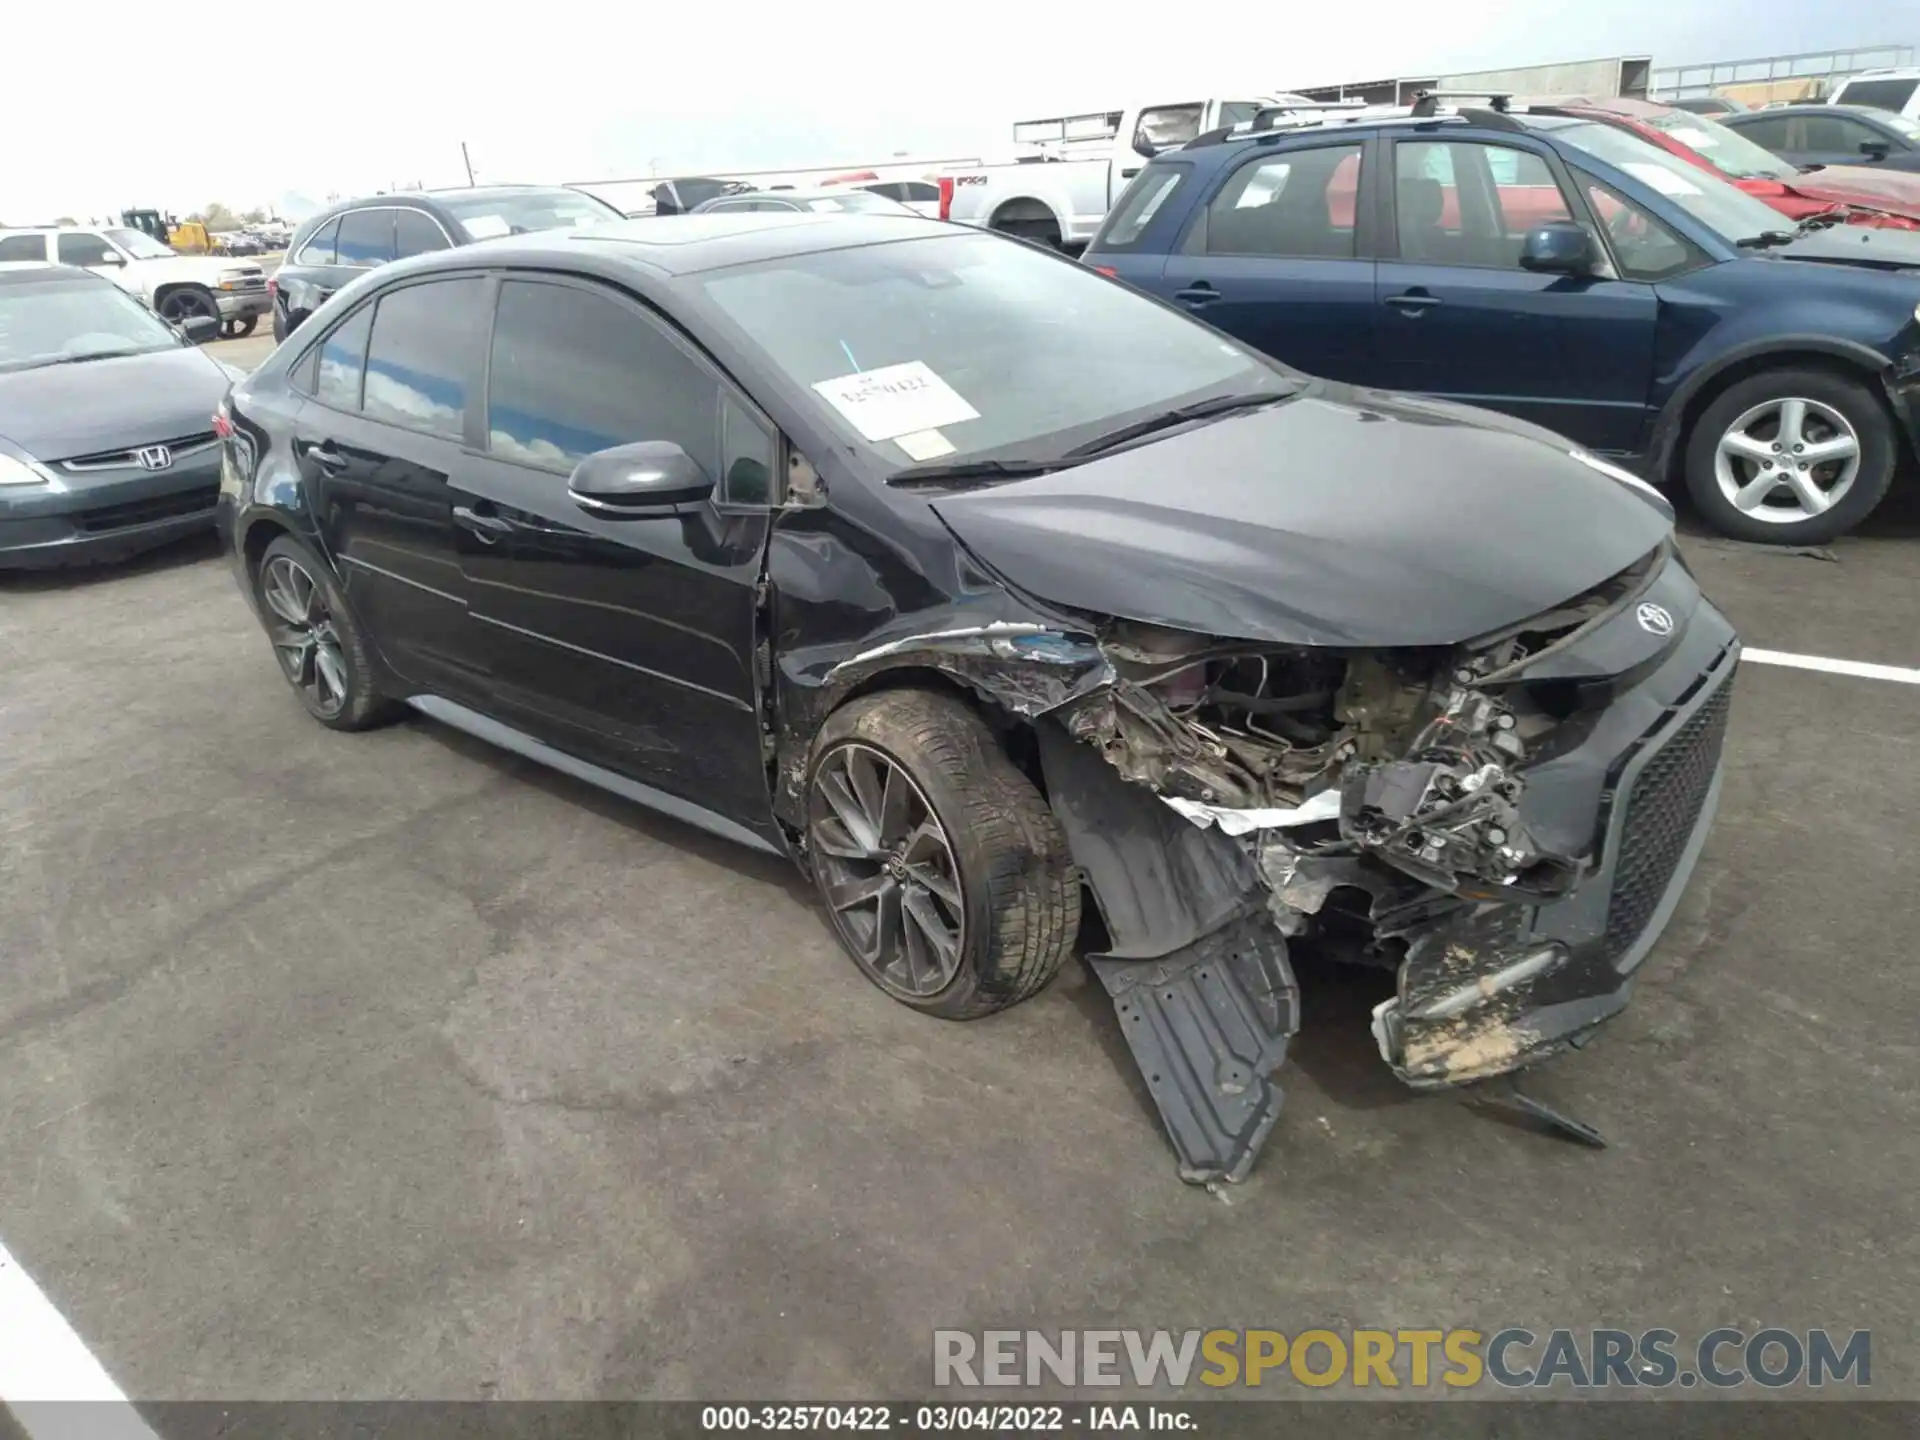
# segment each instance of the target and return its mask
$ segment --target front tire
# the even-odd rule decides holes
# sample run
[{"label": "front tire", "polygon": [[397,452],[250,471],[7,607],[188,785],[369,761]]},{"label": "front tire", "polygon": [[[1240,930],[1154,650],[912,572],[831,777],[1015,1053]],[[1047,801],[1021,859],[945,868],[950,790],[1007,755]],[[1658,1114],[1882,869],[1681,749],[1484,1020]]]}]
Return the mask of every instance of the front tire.
[{"label": "front tire", "polygon": [[398,708],[374,686],[375,667],[360,627],[350,612],[329,568],[302,543],[283,535],[266,546],[254,578],[256,599],[282,673],[310,715],[327,727],[347,732],[367,729],[392,719]]},{"label": "front tire", "polygon": [[168,292],[159,303],[158,312],[163,320],[176,324],[195,316],[203,316],[214,320],[217,326],[223,322],[218,305],[211,291],[203,287],[190,285],[178,287]]},{"label": "front tire", "polygon": [[975,1019],[1027,999],[1046,986],[1070,952],[1079,931],[1080,886],[1066,839],[1045,800],[1009,759],[981,717],[955,698],[923,690],[896,690],[858,699],[831,716],[816,739],[808,782],[808,851],[814,878],[836,934],[865,976],[900,1003],[945,1019]]},{"label": "front tire", "polygon": [[1765,544],[1800,545],[1824,543],[1855,528],[1878,506],[1890,487],[1898,454],[1893,422],[1884,405],[1863,383],[1820,369],[1768,370],[1734,384],[1705,408],[1688,441],[1685,466],[1687,488],[1703,518],[1724,535]]}]

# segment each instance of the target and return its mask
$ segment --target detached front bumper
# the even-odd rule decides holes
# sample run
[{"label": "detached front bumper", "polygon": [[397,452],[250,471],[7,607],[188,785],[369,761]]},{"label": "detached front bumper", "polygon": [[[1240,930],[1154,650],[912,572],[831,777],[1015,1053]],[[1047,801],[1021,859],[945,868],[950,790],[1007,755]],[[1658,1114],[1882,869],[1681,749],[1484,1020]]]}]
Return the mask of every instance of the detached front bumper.
[{"label": "detached front bumper", "polygon": [[1634,974],[1664,930],[1694,870],[1717,809],[1732,686],[1741,646],[1724,617],[1701,598],[1682,639],[1651,674],[1617,696],[1579,746],[1530,770],[1522,814],[1537,834],[1568,833],[1592,826],[1595,862],[1572,891],[1546,905],[1482,904],[1459,911],[1417,933],[1410,932],[1396,996],[1375,1009],[1373,1027],[1382,1055],[1402,1080],[1418,1090],[1453,1086],[1524,1068],[1577,1043],[1628,1003]]}]

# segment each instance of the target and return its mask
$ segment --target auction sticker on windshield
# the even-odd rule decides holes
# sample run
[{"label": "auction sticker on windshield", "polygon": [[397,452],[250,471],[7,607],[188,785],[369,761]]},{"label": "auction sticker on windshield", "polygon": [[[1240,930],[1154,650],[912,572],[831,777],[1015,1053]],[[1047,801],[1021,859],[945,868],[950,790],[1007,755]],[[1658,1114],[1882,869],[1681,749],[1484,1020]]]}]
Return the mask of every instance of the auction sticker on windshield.
[{"label": "auction sticker on windshield", "polygon": [[1701,194],[1701,190],[1686,179],[1663,166],[1646,162],[1628,162],[1621,163],[1622,168],[1662,194],[1675,197]]},{"label": "auction sticker on windshield", "polygon": [[979,412],[923,362],[915,361],[847,375],[815,383],[813,388],[855,426],[865,439],[877,442],[978,418]]}]

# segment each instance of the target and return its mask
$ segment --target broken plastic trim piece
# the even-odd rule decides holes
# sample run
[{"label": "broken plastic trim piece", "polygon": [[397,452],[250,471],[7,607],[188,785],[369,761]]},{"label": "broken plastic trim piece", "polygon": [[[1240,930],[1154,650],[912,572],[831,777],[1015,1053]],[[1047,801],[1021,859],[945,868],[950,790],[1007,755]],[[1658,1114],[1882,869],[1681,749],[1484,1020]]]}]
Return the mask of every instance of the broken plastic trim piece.
[{"label": "broken plastic trim piece", "polygon": [[1271,1077],[1285,1059],[1289,1039],[1298,1027],[1298,992],[1287,958],[1285,940],[1264,915],[1243,918],[1155,962],[1089,958],[1089,963],[1113,999],[1122,1030],[1158,1108],[1177,1157],[1181,1179],[1193,1184],[1243,1180],[1277,1119],[1285,1096]]},{"label": "broken plastic trim piece", "polygon": [[1240,809],[1205,804],[1173,796],[1162,796],[1163,801],[1180,814],[1202,828],[1214,823],[1226,835],[1237,836],[1264,829],[1289,828],[1339,819],[1343,797],[1338,786],[1321,791],[1296,807]]}]

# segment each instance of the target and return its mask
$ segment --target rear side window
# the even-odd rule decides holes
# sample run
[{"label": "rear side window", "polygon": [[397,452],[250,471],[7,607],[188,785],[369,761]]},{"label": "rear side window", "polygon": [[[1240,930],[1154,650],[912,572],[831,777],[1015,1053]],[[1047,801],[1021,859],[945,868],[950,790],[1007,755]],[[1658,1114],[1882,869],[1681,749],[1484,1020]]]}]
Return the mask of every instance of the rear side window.
[{"label": "rear side window", "polygon": [[1834,103],[1864,106],[1901,113],[1913,99],[1920,82],[1913,79],[1865,79],[1846,82],[1834,98]]},{"label": "rear side window", "polygon": [[294,263],[298,265],[331,265],[335,263],[336,238],[340,222],[336,219],[327,222],[303,245],[294,258]]},{"label": "rear side window", "polygon": [[718,478],[719,384],[661,329],[608,296],[570,286],[513,280],[502,285],[492,340],[488,402],[488,446],[501,459],[564,471],[587,454],[629,442],[655,440],[676,442],[711,475]]},{"label": "rear side window", "polygon": [[45,237],[41,235],[17,235],[0,238],[0,262],[43,261],[47,258]]},{"label": "rear side window", "polygon": [[1191,174],[1190,165],[1148,165],[1130,183],[1106,220],[1093,248],[1100,249],[1123,249],[1137,244],[1146,229],[1165,203]]},{"label": "rear side window", "polygon": [[1355,225],[1361,150],[1358,143],[1298,150],[1240,166],[1208,207],[1204,249],[1208,254],[1349,259],[1356,254]]},{"label": "rear side window", "polygon": [[314,397],[321,403],[341,410],[357,410],[360,404],[368,337],[373,317],[373,306],[363,307],[331,333],[319,348]]},{"label": "rear side window", "polygon": [[394,257],[394,211],[385,209],[351,212],[341,217],[337,239],[336,264],[360,267],[373,267],[390,262]]},{"label": "rear side window", "polygon": [[395,258],[402,258],[449,248],[449,241],[439,224],[431,217],[419,211],[401,210],[395,214]]},{"label": "rear side window", "polygon": [[363,409],[368,418],[457,440],[463,435],[469,379],[477,370],[484,283],[479,277],[468,277],[410,285],[388,292],[379,299],[367,352]]}]

